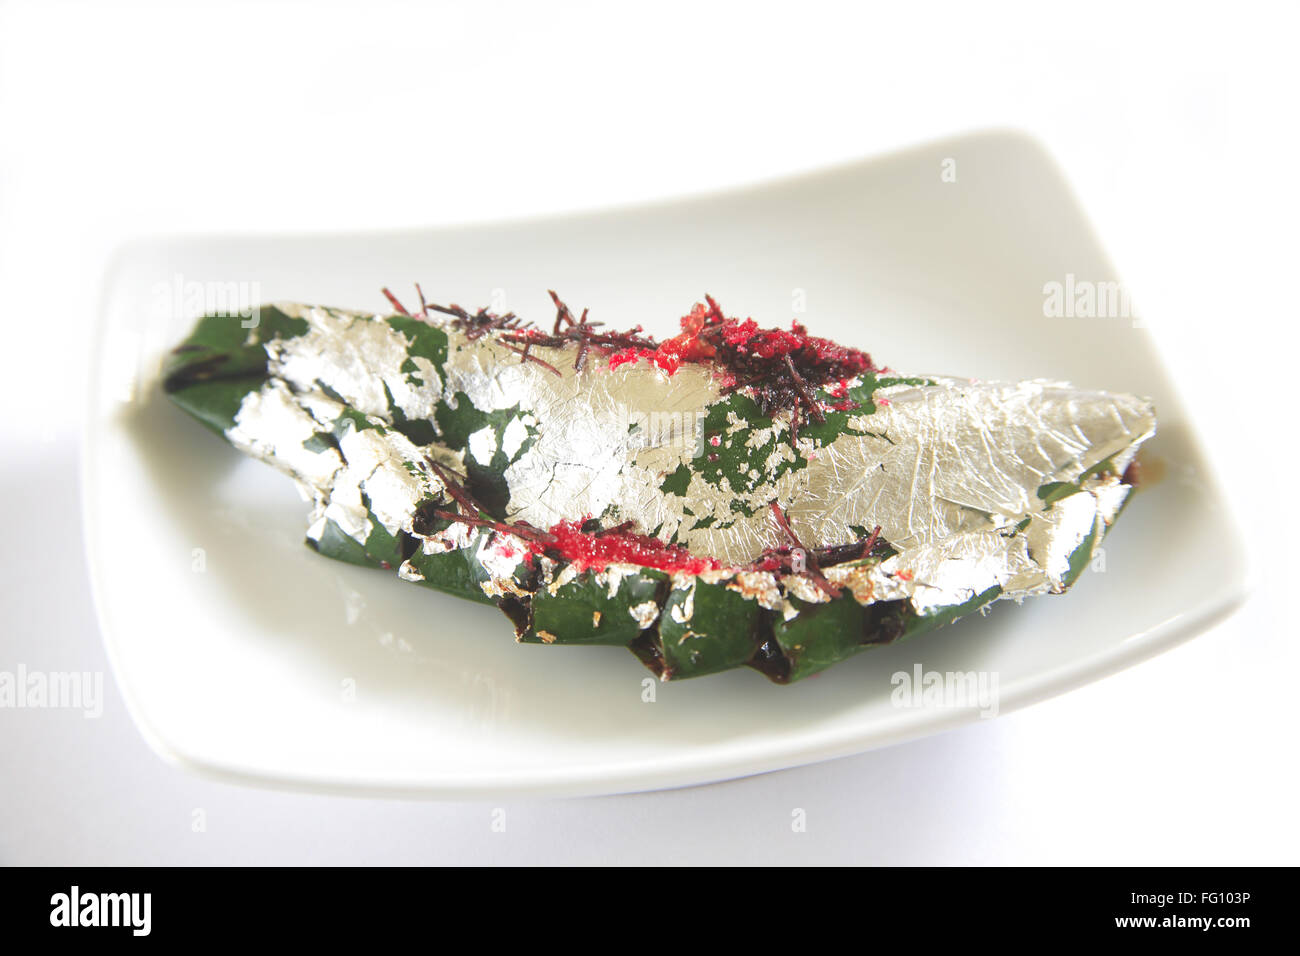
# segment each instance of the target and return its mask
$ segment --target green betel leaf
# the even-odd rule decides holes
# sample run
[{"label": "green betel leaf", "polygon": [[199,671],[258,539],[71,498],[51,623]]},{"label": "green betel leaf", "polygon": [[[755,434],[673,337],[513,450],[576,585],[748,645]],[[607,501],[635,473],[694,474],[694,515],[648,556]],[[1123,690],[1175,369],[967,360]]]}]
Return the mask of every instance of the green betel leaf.
[{"label": "green betel leaf", "polygon": [[674,586],[659,617],[658,636],[666,680],[704,675],[746,664],[754,655],[757,645],[755,637],[760,608],[757,603],[722,583],[709,583],[697,578],[683,588]]},{"label": "green betel leaf", "polygon": [[175,386],[168,395],[175,404],[210,429],[223,437],[235,424],[236,417],[242,404],[249,394],[257,391],[268,380],[264,374],[221,378],[215,380],[190,382]]},{"label": "green betel leaf", "polygon": [[1069,560],[1069,570],[1063,578],[1063,585],[1067,587],[1072,586],[1077,580],[1093,558],[1094,550],[1104,531],[1104,527],[1099,520],[1089,533],[1071,553]]},{"label": "green betel leaf", "polygon": [[789,621],[777,615],[773,627],[773,634],[789,663],[788,681],[794,681],[818,672],[864,649],[866,609],[850,596],[842,596],[826,603],[810,604],[797,600],[793,602],[800,613]]},{"label": "green betel leaf", "polygon": [[558,587],[541,586],[532,597],[532,627],[520,640],[537,643],[629,645],[645,629],[644,622],[653,622],[658,616],[667,575],[652,569],[642,569],[626,575],[585,571]]},{"label": "green betel leaf", "polygon": [[485,604],[496,604],[495,600],[484,593],[481,587],[482,571],[475,558],[480,539],[476,536],[472,547],[428,554],[418,550],[406,562],[420,577],[408,579],[429,588]]},{"label": "green betel leaf", "polygon": [[326,519],[318,538],[307,538],[307,544],[326,557],[365,567],[380,568],[383,563],[368,553],[365,547],[343,531],[333,520]]},{"label": "green betel leaf", "polygon": [[163,368],[163,388],[176,404],[211,429],[221,434],[233,426],[240,407],[247,395],[258,390],[268,381],[266,341],[303,335],[308,329],[307,321],[290,316],[275,306],[261,306],[250,316],[228,315],[209,315],[200,319],[190,336],[166,358]]}]

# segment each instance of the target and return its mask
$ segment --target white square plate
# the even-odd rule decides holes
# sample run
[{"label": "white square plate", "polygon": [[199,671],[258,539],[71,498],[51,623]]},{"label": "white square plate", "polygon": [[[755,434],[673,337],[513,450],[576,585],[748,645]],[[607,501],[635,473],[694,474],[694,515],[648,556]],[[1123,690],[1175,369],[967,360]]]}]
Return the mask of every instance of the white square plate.
[{"label": "white square plate", "polygon": [[[978,719],[972,709],[905,709],[891,705],[891,675],[901,670],[997,672],[1002,713],[1111,673],[1187,638],[1235,605],[1244,593],[1244,551],[1215,480],[1146,331],[1127,318],[1045,318],[1044,285],[1052,281],[1113,281],[1113,272],[1051,160],[1022,136],[1000,133],[970,136],[758,187],[641,207],[507,223],[376,234],[188,239],[139,243],[121,250],[109,273],[94,355],[84,456],[84,502],[90,568],[108,652],[131,712],[154,749],[176,763],[228,779],[339,791],[473,797],[501,794],[589,794],[694,784],[845,755]],[[548,287],[613,326],[640,324],[661,337],[708,291],[731,313],[783,325],[803,300],[811,329],[869,350],[878,362],[902,371],[1004,379],[1043,377],[1152,396],[1161,422],[1145,457],[1163,476],[1138,493],[1105,543],[1105,569],[1094,568],[1066,595],[1004,605],[913,641],[864,653],[816,678],[780,688],[749,669],[654,688],[654,702],[645,701],[647,671],[623,648],[517,645],[498,612],[401,582],[395,576],[328,561],[302,546],[307,509],[285,477],[240,455],[171,406],[158,392],[158,362],[203,308],[191,295],[233,288],[255,296],[382,310],[381,285],[408,292],[414,280],[436,301],[501,305],[542,323],[549,321]],[[940,177],[947,158],[956,160],[957,182]]]}]

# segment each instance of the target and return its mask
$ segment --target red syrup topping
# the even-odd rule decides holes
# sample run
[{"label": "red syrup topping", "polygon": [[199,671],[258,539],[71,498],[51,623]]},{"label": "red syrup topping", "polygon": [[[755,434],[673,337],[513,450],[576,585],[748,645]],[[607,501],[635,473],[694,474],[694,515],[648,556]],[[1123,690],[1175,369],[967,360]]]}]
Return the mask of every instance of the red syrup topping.
[{"label": "red syrup topping", "polygon": [[809,334],[804,326],[793,321],[789,330],[760,328],[752,318],[742,320],[727,317],[712,297],[706,296],[706,303],[698,303],[680,321],[682,333],[652,348],[652,342],[620,350],[608,357],[611,370],[644,359],[672,375],[683,363],[706,363],[712,365],[724,394],[743,388],[750,391],[765,416],[783,409],[792,410],[792,439],[797,437],[797,428],[805,416],[824,421],[823,407],[814,394],[817,389],[825,388],[840,401],[828,407],[841,412],[858,406],[847,397],[847,382],[863,372],[880,371],[867,353]]},{"label": "red syrup topping", "polygon": [[645,359],[670,375],[674,374],[680,367],[682,363],[680,357],[665,350],[662,345],[658,349],[640,348],[631,348],[620,350],[609,356],[609,368],[613,370],[625,364],[634,364],[641,359]]},{"label": "red syrup topping", "polygon": [[654,537],[633,533],[621,527],[591,533],[582,531],[583,522],[560,522],[547,530],[553,540],[548,542],[528,542],[529,549],[535,554],[558,556],[581,570],[602,570],[610,564],[631,564],[663,571],[696,574],[723,568],[715,559],[693,555],[684,547],[669,545]]}]

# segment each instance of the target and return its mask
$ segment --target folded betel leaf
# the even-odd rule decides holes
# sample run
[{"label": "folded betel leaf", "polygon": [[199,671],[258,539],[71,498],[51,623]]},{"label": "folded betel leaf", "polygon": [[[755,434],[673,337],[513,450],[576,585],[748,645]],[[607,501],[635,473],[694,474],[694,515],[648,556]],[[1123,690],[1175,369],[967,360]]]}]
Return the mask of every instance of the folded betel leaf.
[{"label": "folded betel leaf", "polygon": [[163,385],[173,400],[241,450],[288,473],[313,503],[307,542],[328,557],[396,571],[405,580],[501,607],[526,643],[624,645],[665,680],[749,665],[781,684],[805,677],[869,647],[921,633],[1001,599],[1062,592],[1077,579],[1130,494],[1136,450],[1156,429],[1149,400],[1046,381],[995,383],[940,376],[902,376],[879,366],[864,352],[810,335],[798,322],[779,330],[727,317],[710,297],[681,320],[681,333],[660,343],[639,329],[616,333],[557,302],[555,322],[541,329],[513,315],[421,304],[413,314],[385,289],[395,313],[375,314],[291,303],[264,307],[253,330],[236,318],[206,317],[169,359]]}]

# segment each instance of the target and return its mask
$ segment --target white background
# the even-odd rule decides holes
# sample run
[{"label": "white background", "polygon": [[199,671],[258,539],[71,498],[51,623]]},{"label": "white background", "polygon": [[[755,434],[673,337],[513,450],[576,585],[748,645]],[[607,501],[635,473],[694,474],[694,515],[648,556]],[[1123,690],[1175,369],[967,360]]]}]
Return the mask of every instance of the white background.
[{"label": "white background", "polygon": [[[748,182],[978,128],[1015,126],[1037,135],[1057,157],[1136,298],[1209,442],[1253,548],[1254,597],[1237,615],[1176,650],[1065,697],[959,731],[837,762],[703,788],[598,799],[461,804],[305,796],[211,783],[165,765],[144,746],[110,681],[101,720],[66,711],[0,710],[0,863],[443,862],[1292,863],[1298,860],[1295,696],[1300,689],[1292,597],[1296,586],[1297,257],[1296,25],[1288,6],[1109,5],[840,5],[530,4],[0,3],[0,534],[0,670],[107,670],[82,563],[76,464],[86,339],[107,254],[134,235],[416,226],[594,206]],[[807,832],[792,832],[792,809],[806,810]],[[505,809],[506,832],[491,831],[493,808]],[[193,810],[205,811],[207,831],[192,832]]]}]

